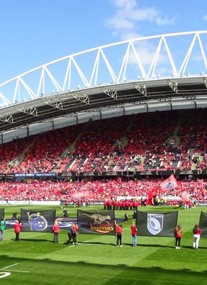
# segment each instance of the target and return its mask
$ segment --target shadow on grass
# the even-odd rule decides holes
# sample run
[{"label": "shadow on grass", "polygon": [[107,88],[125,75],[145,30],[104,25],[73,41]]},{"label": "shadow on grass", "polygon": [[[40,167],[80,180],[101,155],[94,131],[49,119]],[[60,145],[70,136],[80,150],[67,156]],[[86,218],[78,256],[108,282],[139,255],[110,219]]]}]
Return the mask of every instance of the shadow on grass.
[{"label": "shadow on grass", "polygon": [[[138,247],[144,247],[151,248],[149,247],[154,248],[154,247],[157,248],[174,248],[174,244],[172,247],[172,245],[168,245],[154,244],[142,244],[144,243],[140,244],[138,242]],[[133,244],[128,244],[130,243],[126,244],[127,245],[133,246],[131,245]]]},{"label": "shadow on grass", "polygon": [[[157,266],[129,266],[125,264],[96,264],[91,262],[79,261],[71,262],[73,261],[55,261],[48,258],[40,260],[40,259],[10,257],[6,255],[1,255],[1,264],[0,273],[6,271],[11,272],[15,279],[16,284],[28,284],[32,285],[41,284],[56,284],[59,279],[61,285],[69,284],[69,280],[73,280],[73,285],[80,284],[89,284],[93,283],[94,285],[101,284],[107,285],[112,284],[133,285],[137,284],[146,285],[150,285],[154,284],[159,285],[177,285],[184,284],[182,285],[193,284],[192,281],[197,281],[195,283],[206,284],[206,278],[207,270],[200,272],[188,269],[167,269]],[[21,274],[18,273],[18,269],[22,269]],[[12,269],[17,269],[16,272]]]},{"label": "shadow on grass", "polygon": [[15,238],[14,238],[10,240],[13,240],[11,241],[19,242],[23,241],[24,242],[53,242],[53,241],[45,239],[39,239],[27,238],[29,239],[25,238],[21,238],[20,240],[15,240]]},{"label": "shadow on grass", "polygon": [[83,244],[94,245],[107,245],[105,246],[111,245],[115,246],[115,244],[113,243],[100,242],[88,241],[86,242],[79,242],[79,244]]},{"label": "shadow on grass", "polygon": [[[184,245],[180,247],[185,248],[189,249],[194,250],[192,246],[188,246]],[[198,250],[201,249],[207,249],[206,247],[199,246]]]}]

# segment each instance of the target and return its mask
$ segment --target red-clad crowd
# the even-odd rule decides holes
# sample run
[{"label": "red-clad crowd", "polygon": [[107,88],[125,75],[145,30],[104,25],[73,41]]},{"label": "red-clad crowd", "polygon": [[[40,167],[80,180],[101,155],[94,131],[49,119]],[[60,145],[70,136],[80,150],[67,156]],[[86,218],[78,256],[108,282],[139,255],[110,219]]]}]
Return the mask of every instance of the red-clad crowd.
[{"label": "red-clad crowd", "polygon": [[199,172],[207,169],[207,131],[205,125],[207,118],[205,110],[183,110],[181,111],[163,112],[132,115],[90,122],[31,136],[26,138],[16,139],[11,142],[0,145],[0,156],[1,162],[0,169],[0,173],[43,173],[53,172],[57,173],[68,172],[97,172],[130,171],[161,170],[175,170],[184,171],[195,170]]},{"label": "red-clad crowd", "polygon": [[[136,207],[137,200],[141,204],[141,198],[147,198],[156,196],[156,199],[165,199],[165,203],[177,203],[181,199],[187,201],[187,200],[196,201],[207,201],[206,183],[202,180],[192,181],[177,181],[177,188],[169,190],[168,189],[164,190],[160,187],[162,180],[161,179],[151,180],[123,180],[119,178],[115,180],[82,181],[78,182],[58,181],[60,182],[45,181],[31,180],[26,182],[8,182],[0,183],[0,200],[13,201],[13,200],[20,201],[30,200],[33,201],[55,201],[64,200],[73,203],[78,201],[80,203],[92,203],[98,201],[106,202],[113,206],[125,209],[127,207],[132,208]],[[135,202],[129,201],[125,200],[132,200]]]},{"label": "red-clad crowd", "polygon": [[[84,172],[94,172],[99,173],[133,171],[165,171],[171,170],[175,171],[198,172],[207,171],[207,132],[206,127],[207,113],[203,110],[184,110],[180,111],[164,112],[132,115],[90,122],[20,139],[16,139],[11,142],[0,145],[0,157],[1,161],[0,174],[45,173],[52,172],[58,174],[66,173],[78,174]],[[65,199],[70,202],[77,201],[85,202],[104,201],[116,204],[112,207],[135,207],[130,205],[120,206],[121,201],[145,198],[147,202],[154,199],[163,199],[163,197],[174,197],[173,202],[177,196],[183,200],[192,200],[203,201],[207,198],[205,185],[205,178],[200,180],[196,178],[185,181],[178,181],[177,187],[170,191],[164,191],[160,186],[162,181],[158,179],[134,179],[120,179],[92,181],[88,180],[76,181],[48,181],[29,180],[22,182],[0,182],[0,200],[30,200],[53,201]]]}]

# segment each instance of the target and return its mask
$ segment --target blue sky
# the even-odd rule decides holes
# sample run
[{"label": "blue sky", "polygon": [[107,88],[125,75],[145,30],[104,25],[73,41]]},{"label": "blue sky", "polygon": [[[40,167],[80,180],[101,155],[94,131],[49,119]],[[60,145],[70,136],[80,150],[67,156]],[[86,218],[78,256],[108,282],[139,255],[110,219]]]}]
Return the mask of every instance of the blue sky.
[{"label": "blue sky", "polygon": [[166,0],[70,0],[7,0],[5,1],[0,1],[0,32],[1,36],[0,63],[0,81],[1,83],[21,73],[53,60],[87,49],[131,38],[176,32],[195,31],[205,30],[207,25],[207,4],[206,0],[188,1],[190,0],[176,0],[172,1]]}]

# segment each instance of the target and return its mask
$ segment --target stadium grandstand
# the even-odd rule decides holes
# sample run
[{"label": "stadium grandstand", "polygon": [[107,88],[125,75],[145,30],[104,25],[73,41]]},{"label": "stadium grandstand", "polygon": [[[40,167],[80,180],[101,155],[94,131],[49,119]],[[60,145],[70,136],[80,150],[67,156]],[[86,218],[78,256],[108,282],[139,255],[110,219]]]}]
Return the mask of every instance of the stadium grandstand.
[{"label": "stadium grandstand", "polygon": [[[205,203],[207,199],[206,187],[207,169],[207,59],[207,31],[201,31],[160,35],[119,42],[76,53],[35,68],[0,84],[0,159],[0,200],[6,203],[13,200],[20,201],[62,201],[83,203],[100,202],[107,200],[117,201],[121,198],[139,198],[157,196],[171,196],[171,203],[177,203],[184,196],[195,202]],[[166,189],[160,187],[161,183],[173,174],[176,179],[177,187]],[[148,52],[148,61],[145,60]]]}]

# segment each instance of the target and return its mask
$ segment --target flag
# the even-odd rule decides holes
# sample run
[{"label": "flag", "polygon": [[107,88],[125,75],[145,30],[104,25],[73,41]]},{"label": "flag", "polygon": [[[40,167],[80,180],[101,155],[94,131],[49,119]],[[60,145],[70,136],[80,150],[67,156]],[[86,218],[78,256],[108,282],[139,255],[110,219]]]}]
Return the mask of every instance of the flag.
[{"label": "flag", "polygon": [[178,186],[177,181],[173,174],[172,175],[161,183],[160,186],[163,191],[170,190],[172,190]]},{"label": "flag", "polygon": [[52,228],[54,224],[56,217],[56,210],[52,209],[53,210],[31,210],[21,209],[21,215],[22,231],[27,231],[48,232],[52,232]]},{"label": "flag", "polygon": [[116,234],[115,233],[114,226],[115,215],[113,210],[105,211],[98,211],[100,212],[94,211],[87,211],[77,210],[77,221],[79,228],[79,232],[82,233],[105,234],[112,235]]},{"label": "flag", "polygon": [[0,221],[4,216],[4,208],[0,208]]},{"label": "flag", "polygon": [[199,226],[201,230],[201,236],[203,237],[207,237],[207,213],[206,213],[202,211],[201,210],[199,222]]},{"label": "flag", "polygon": [[183,202],[188,202],[190,198],[190,196],[189,192],[185,190],[185,191],[182,192],[181,197]]},{"label": "flag", "polygon": [[149,212],[137,211],[136,220],[136,225],[138,229],[138,235],[143,236],[153,236],[166,237],[170,237],[174,236],[174,230],[177,224],[178,215],[178,211],[169,212],[165,213]]}]

